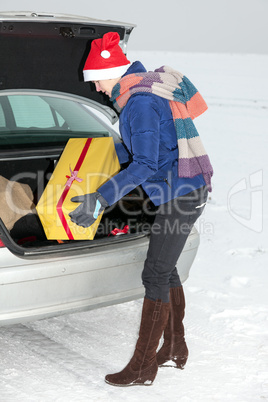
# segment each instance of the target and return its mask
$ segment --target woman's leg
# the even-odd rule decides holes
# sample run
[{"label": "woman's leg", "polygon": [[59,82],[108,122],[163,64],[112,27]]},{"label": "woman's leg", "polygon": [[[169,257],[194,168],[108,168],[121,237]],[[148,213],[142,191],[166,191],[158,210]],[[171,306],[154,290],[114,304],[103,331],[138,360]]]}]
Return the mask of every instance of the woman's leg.
[{"label": "woman's leg", "polygon": [[181,285],[180,279],[175,267],[178,259],[195,222],[202,213],[207,197],[207,191],[205,187],[195,190],[188,194],[170,201],[160,206],[155,218],[150,237],[150,242],[142,276],[143,283],[145,287],[145,297],[151,300],[161,299],[164,303],[169,301],[169,291],[170,287],[176,287]]},{"label": "woman's leg", "polygon": [[[169,286],[170,276],[173,269],[186,241],[187,237],[196,218],[187,216],[179,210],[180,206],[175,199],[171,206],[171,214],[167,209],[170,205],[165,204],[159,208],[153,227],[147,258],[143,273],[143,282],[146,290],[143,307],[139,335],[133,357],[124,369],[120,372],[107,375],[105,379],[108,384],[119,386],[142,385],[151,385],[157,373],[158,367],[156,356],[156,351],[163,332],[166,327],[170,314],[169,291]],[[187,205],[188,211],[192,211],[193,208],[191,204]],[[178,227],[173,227],[174,220],[178,220]],[[186,223],[187,228],[184,233],[183,223]]]},{"label": "woman's leg", "polygon": [[[164,333],[164,343],[157,354],[157,361],[159,366],[169,365],[168,361],[173,361],[176,367],[182,369],[186,364],[188,357],[188,350],[184,336],[184,331],[183,320],[185,312],[185,297],[176,266],[171,270],[169,283],[170,289],[169,295],[170,305],[170,309],[169,318]],[[179,227],[184,230],[179,231],[182,236],[178,242],[178,253],[180,254],[190,232],[194,223],[203,211],[207,196],[207,191],[200,190],[195,193],[191,193],[184,197],[179,199],[179,212],[182,215],[188,216],[188,221],[182,218],[179,218],[181,223]]]}]

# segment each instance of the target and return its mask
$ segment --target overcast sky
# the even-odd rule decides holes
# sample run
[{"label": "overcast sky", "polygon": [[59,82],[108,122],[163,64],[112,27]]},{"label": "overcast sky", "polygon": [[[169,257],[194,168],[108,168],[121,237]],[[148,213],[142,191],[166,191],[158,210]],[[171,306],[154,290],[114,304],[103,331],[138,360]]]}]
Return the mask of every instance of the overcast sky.
[{"label": "overcast sky", "polygon": [[77,0],[73,1],[59,0],[10,0],[6,1],[0,0],[0,11],[26,11],[63,13],[88,16],[94,18],[131,22],[137,25],[132,34],[129,43],[129,50],[156,50],[202,52],[253,53],[268,53],[268,0],[137,0],[133,1],[123,0]]}]

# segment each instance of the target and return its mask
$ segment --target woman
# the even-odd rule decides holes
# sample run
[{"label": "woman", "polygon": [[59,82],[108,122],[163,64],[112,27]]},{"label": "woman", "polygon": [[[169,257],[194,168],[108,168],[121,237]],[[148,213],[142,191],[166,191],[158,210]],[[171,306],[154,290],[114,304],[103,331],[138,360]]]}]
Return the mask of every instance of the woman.
[{"label": "woman", "polygon": [[[69,215],[76,224],[86,227],[90,226],[101,212],[108,206],[113,204],[137,186],[141,185],[152,201],[158,208],[151,233],[149,246],[142,276],[145,291],[139,335],[134,354],[127,366],[119,373],[107,375],[105,379],[107,383],[118,386],[141,385],[152,385],[159,367],[172,360],[176,367],[182,369],[187,361],[188,351],[185,341],[183,323],[185,304],[183,289],[176,268],[176,264],[195,221],[202,214],[207,198],[207,192],[211,190],[212,167],[202,145],[192,119],[205,111],[207,107],[202,97],[188,79],[169,67],[163,67],[156,71],[147,73],[142,64],[136,60],[132,65],[119,47],[119,34],[110,32],[100,39],[94,40],[83,70],[85,81],[95,82],[96,89],[109,96],[120,115],[120,132],[124,143],[115,145],[120,163],[129,163],[127,167],[99,188],[97,192],[78,197],[73,197],[72,201],[82,203]],[[164,331],[164,342],[157,354],[156,350]]]}]

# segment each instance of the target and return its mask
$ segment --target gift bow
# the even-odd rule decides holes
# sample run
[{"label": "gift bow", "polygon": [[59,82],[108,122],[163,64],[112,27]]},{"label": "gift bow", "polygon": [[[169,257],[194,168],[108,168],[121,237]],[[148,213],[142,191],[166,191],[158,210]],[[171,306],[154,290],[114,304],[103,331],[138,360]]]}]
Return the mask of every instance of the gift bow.
[{"label": "gift bow", "polygon": [[72,171],[71,167],[69,166],[70,171],[71,175],[71,176],[66,175],[67,180],[68,179],[65,185],[65,186],[70,187],[73,181],[75,180],[79,182],[81,182],[84,180],[82,179],[78,177],[77,178],[78,171],[76,170]]}]

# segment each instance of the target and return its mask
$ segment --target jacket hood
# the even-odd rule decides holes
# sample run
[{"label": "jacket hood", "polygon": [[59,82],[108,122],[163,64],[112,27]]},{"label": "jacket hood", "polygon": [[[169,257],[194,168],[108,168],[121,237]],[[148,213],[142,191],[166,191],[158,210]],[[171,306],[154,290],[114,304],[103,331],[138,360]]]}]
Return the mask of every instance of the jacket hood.
[{"label": "jacket hood", "polygon": [[140,61],[136,61],[132,63],[126,72],[123,76],[130,75],[128,74],[142,73],[147,71],[143,65]]}]

